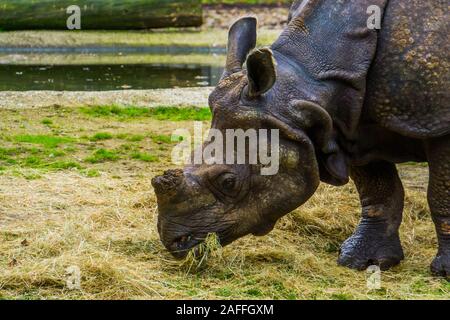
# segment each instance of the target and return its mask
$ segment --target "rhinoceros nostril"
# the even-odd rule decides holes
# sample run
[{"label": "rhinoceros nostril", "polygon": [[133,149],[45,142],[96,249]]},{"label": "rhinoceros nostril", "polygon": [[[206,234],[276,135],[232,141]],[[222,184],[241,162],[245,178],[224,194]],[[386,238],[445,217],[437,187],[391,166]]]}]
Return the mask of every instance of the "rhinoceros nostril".
[{"label": "rhinoceros nostril", "polygon": [[186,250],[190,248],[193,242],[193,238],[191,234],[188,234],[177,238],[172,242],[171,249],[175,251],[179,251]]},{"label": "rhinoceros nostril", "polygon": [[190,240],[191,238],[191,236],[184,236],[180,238],[180,242],[183,243],[184,243]]},{"label": "rhinoceros nostril", "polygon": [[174,242],[174,243],[177,248],[178,249],[182,249],[186,247],[192,239],[192,236],[190,235],[184,235],[184,236],[177,238]]}]

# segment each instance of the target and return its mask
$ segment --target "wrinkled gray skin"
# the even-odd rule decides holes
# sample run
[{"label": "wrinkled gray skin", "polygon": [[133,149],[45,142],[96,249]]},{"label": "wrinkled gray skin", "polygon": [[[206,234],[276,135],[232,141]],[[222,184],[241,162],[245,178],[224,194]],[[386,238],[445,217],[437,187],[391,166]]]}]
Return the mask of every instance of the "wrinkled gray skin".
[{"label": "wrinkled gray skin", "polygon": [[[280,172],[273,176],[261,176],[258,165],[193,165],[181,170],[172,170],[152,180],[158,198],[159,214],[158,229],[163,243],[174,256],[182,258],[211,232],[216,232],[223,246],[247,234],[263,235],[271,231],[279,218],[300,206],[312,196],[321,181],[334,185],[343,185],[353,178],[361,198],[362,219],[354,234],[342,244],[338,261],[342,265],[361,270],[372,264],[378,264],[383,270],[395,265],[404,258],[398,231],[402,216],[404,192],[394,164],[409,161],[428,161],[430,169],[428,199],[439,242],[438,253],[430,268],[435,275],[450,276],[450,114],[448,88],[448,19],[446,1],[394,0],[312,0],[293,2],[288,27],[270,48],[254,49],[256,41],[256,19],[251,17],[241,18],[230,29],[226,70],[224,76],[210,97],[210,106],[213,112],[212,127],[223,130],[227,128],[280,128],[281,141]],[[381,31],[368,30],[366,8],[375,3],[385,12]]]}]

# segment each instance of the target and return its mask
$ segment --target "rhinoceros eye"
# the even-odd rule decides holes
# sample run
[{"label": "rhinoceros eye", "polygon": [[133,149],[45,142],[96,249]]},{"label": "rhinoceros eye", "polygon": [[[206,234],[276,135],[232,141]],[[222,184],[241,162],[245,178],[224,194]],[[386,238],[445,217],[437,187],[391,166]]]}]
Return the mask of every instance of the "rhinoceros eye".
[{"label": "rhinoceros eye", "polygon": [[238,180],[235,174],[231,173],[225,173],[218,176],[215,180],[215,184],[218,189],[223,193],[227,195],[232,196],[236,194],[239,190],[238,189]]}]

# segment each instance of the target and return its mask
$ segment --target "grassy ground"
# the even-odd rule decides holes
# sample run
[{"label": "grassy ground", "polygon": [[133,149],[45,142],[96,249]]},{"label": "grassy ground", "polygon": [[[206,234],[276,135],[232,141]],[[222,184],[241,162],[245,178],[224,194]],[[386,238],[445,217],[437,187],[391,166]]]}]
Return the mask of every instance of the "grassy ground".
[{"label": "grassy ground", "polygon": [[[98,107],[94,108],[49,108],[37,110],[0,110],[0,266],[0,298],[9,299],[68,298],[93,299],[174,299],[179,298],[322,299],[446,299],[450,293],[448,281],[431,277],[428,267],[436,251],[436,240],[425,198],[427,167],[406,165],[400,167],[406,186],[406,205],[401,233],[406,259],[400,266],[382,274],[382,290],[369,291],[366,286],[366,274],[336,266],[338,245],[350,235],[358,221],[359,207],[357,195],[352,184],[339,188],[323,185],[309,202],[281,220],[270,235],[260,238],[249,236],[223,249],[222,254],[209,260],[206,268],[189,272],[174,261],[161,245],[156,230],[156,203],[150,180],[154,175],[172,166],[169,161],[172,144],[168,136],[174,129],[182,127],[192,128],[192,119],[202,120],[208,126],[209,112],[193,109],[175,112],[163,107],[152,111],[134,108]],[[67,267],[78,266],[81,272],[81,290],[69,290],[66,284]]]}]

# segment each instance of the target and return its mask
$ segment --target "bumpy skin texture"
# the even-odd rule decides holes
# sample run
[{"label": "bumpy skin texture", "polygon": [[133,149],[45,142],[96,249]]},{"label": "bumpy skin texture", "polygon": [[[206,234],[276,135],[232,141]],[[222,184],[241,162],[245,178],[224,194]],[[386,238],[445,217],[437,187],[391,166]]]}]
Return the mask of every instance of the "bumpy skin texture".
[{"label": "bumpy skin texture", "polygon": [[[431,266],[432,274],[450,277],[449,258],[450,245],[448,228],[450,211],[450,178],[449,171],[450,155],[449,142],[450,122],[449,85],[448,36],[449,23],[446,1],[390,1],[385,10],[383,25],[379,35],[377,52],[368,75],[366,95],[359,126],[354,144],[349,149],[353,164],[358,165],[381,159],[395,163],[406,161],[428,161],[430,166],[430,177],[428,197],[433,220],[435,222],[439,243],[438,253]],[[380,211],[383,220],[388,216],[400,216],[401,186],[395,173],[391,173],[392,179],[385,178],[385,186],[380,189],[370,185],[374,184],[380,186],[378,176],[383,175],[392,170],[382,172],[381,168],[371,165],[367,171],[372,177],[365,182],[361,180],[361,173],[368,166],[351,169],[352,175],[357,185],[363,208],[363,218],[354,235],[344,242],[338,262],[343,265],[362,270],[370,260],[377,262],[384,268],[397,264],[403,257],[397,230],[394,235],[386,233],[384,229],[398,230],[399,221],[385,222],[380,224],[380,217],[368,218],[364,200],[371,191],[375,198],[379,194],[385,195],[380,200],[386,199]],[[396,195],[397,208],[386,205]],[[346,140],[343,145],[350,146],[350,141]],[[359,172],[358,177],[354,177],[355,172]]]},{"label": "bumpy skin texture", "polygon": [[377,52],[368,77],[368,87],[365,105],[365,111],[368,118],[383,125],[383,127],[409,137],[425,139],[444,135],[450,132],[450,94],[449,90],[450,64],[448,57],[450,50],[449,32],[450,24],[448,13],[449,1],[427,1],[413,0],[411,1],[390,1],[385,11],[383,26],[380,31]]},{"label": "bumpy skin texture", "polygon": [[[398,163],[406,161],[428,161],[430,165],[430,182],[429,201],[439,240],[438,254],[431,266],[432,273],[449,277],[449,217],[450,213],[449,198],[449,175],[450,151],[444,144],[449,142],[450,125],[449,67],[448,56],[449,51],[447,1],[385,1],[383,26],[378,35],[375,56],[371,59],[367,77],[363,73],[365,60],[358,61],[358,54],[349,52],[345,56],[353,67],[349,68],[343,63],[337,69],[335,62],[339,63],[344,55],[338,50],[332,53],[334,63],[328,68],[335,71],[338,82],[352,83],[350,87],[340,91],[334,105],[328,101],[320,104],[331,114],[338,132],[337,139],[349,162],[351,175],[357,186],[363,210],[361,222],[354,234],[343,243],[338,261],[342,265],[361,270],[373,263],[385,269],[397,264],[404,258],[398,234],[403,206],[403,190],[394,165],[389,163]],[[324,1],[295,1],[291,11],[291,30],[279,40],[297,38],[297,43],[290,48],[292,53],[300,47],[299,53],[304,54],[304,36],[293,35],[295,28],[307,31],[309,26],[301,16],[312,16],[304,11],[324,10],[327,5]],[[304,60],[320,61],[322,57],[310,56],[311,49],[303,59],[303,65],[311,66],[316,64]],[[372,41],[365,41],[366,56],[370,56]],[[367,78],[365,90],[359,81],[362,77]],[[330,54],[332,47],[323,49],[324,54]],[[316,78],[325,79],[322,69]],[[362,32],[359,42],[367,39]],[[277,50],[281,48],[276,42],[273,47]],[[383,8],[383,2],[373,3]],[[314,46],[321,48],[326,41]],[[339,6],[328,2],[333,8]],[[364,94],[364,102],[359,101]]]},{"label": "bumpy skin texture", "polygon": [[437,255],[431,265],[431,271],[435,274],[446,277],[450,279],[450,142],[448,136],[430,140],[427,143],[427,152],[429,160],[430,172],[430,178],[428,190],[428,200],[434,223],[435,223],[439,246]]},{"label": "bumpy skin texture", "polygon": [[[192,165],[176,172],[170,171],[152,181],[158,197],[159,217],[158,229],[163,243],[177,257],[183,257],[210,232],[216,232],[224,245],[248,234],[263,235],[271,230],[279,218],[300,206],[314,193],[320,181],[338,186],[346,184],[350,177],[355,181],[361,199],[362,219],[354,234],[343,243],[338,261],[341,265],[362,270],[370,264],[378,264],[383,270],[395,265],[404,258],[398,234],[403,208],[403,189],[394,164],[409,161],[428,161],[430,166],[429,204],[438,235],[439,249],[431,268],[433,273],[449,277],[450,235],[450,134],[450,118],[448,88],[448,26],[447,1],[397,0],[302,0],[293,3],[288,26],[271,47],[253,50],[256,42],[256,19],[248,17],[238,20],[230,30],[227,62],[224,75],[208,100],[213,114],[212,127],[224,131],[228,129],[280,129],[280,172],[273,176],[260,176],[258,165]],[[385,15],[381,30],[368,30],[366,9],[372,5],[378,5]]]}]

